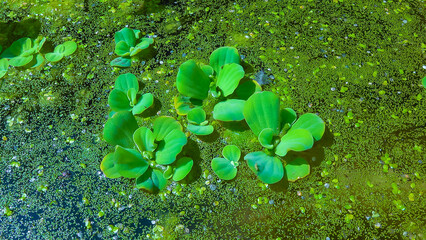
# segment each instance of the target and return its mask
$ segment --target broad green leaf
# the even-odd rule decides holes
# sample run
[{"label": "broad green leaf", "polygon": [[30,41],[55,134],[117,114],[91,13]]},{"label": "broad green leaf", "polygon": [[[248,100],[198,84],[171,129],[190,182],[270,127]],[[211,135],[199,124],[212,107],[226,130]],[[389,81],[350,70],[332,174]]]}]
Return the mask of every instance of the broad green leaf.
[{"label": "broad green leaf", "polygon": [[211,166],[213,170],[220,179],[227,180],[229,180],[234,179],[237,173],[237,169],[238,163],[233,162],[228,160],[224,158],[214,158],[211,163]]},{"label": "broad green leaf", "polygon": [[213,126],[209,125],[202,126],[190,124],[187,125],[187,130],[191,132],[196,135],[207,135],[211,134],[214,130]]},{"label": "broad green leaf", "polygon": [[65,55],[63,56],[68,56],[72,54],[76,51],[77,48],[77,44],[73,41],[67,41],[62,44],[63,45],[65,49],[63,53]]},{"label": "broad green leaf", "polygon": [[276,157],[270,156],[263,152],[254,152],[246,155],[244,159],[247,160],[247,163],[250,169],[258,176],[260,180],[266,183],[271,184],[279,182],[284,176],[284,171],[283,166],[280,160]]},{"label": "broad green leaf", "polygon": [[[22,38],[13,42],[11,46],[4,51],[0,56],[1,58],[5,58],[10,59],[20,56],[21,57],[27,57],[35,53],[36,48],[32,48],[32,40],[29,38]],[[11,64],[10,64],[10,65],[14,66]]]},{"label": "broad green leaf", "polygon": [[214,70],[217,76],[219,75],[222,68],[225,64],[233,63],[240,64],[240,57],[236,48],[232,47],[221,47],[213,51],[210,57],[210,64],[209,64]]},{"label": "broad green leaf", "polygon": [[126,57],[130,56],[130,47],[125,41],[121,41],[117,43],[115,47],[115,51],[114,52],[118,55],[122,57]]},{"label": "broad green leaf", "polygon": [[131,59],[129,58],[122,57],[119,57],[115,58],[115,59],[111,61],[110,65],[114,67],[130,67],[131,65]]},{"label": "broad green leaf", "polygon": [[285,166],[285,170],[288,181],[293,182],[297,180],[305,177],[310,174],[310,166],[308,162],[304,159],[299,157],[289,163]]},{"label": "broad green leaf", "polygon": [[229,99],[227,100],[219,103],[215,105],[213,112],[213,118],[217,120],[224,121],[240,121],[244,119],[243,111],[244,107],[246,101],[238,99]]},{"label": "broad green leaf", "polygon": [[137,102],[137,90],[133,88],[132,88],[128,90],[126,94],[131,106],[134,106]]},{"label": "broad green leaf", "polygon": [[10,59],[9,62],[10,65],[16,67],[20,67],[24,66],[32,61],[34,57],[32,56],[34,55],[29,55],[31,56],[18,56]]},{"label": "broad green leaf", "polygon": [[208,65],[202,64],[200,64],[200,67],[202,70],[207,76],[214,75],[214,71],[212,67]]},{"label": "broad green leaf", "polygon": [[182,131],[182,127],[179,122],[177,122],[174,118],[166,116],[163,116],[156,118],[153,125],[154,133],[154,134],[156,141],[160,141],[164,139],[170,133],[174,130],[176,129],[180,131]]},{"label": "broad green leaf", "polygon": [[110,153],[105,156],[102,161],[100,167],[105,176],[112,179],[115,178],[121,177],[121,176],[118,171],[117,166],[117,161],[115,157],[115,152],[111,153]]},{"label": "broad green leaf", "polygon": [[169,133],[164,139],[164,140],[159,142],[156,152],[156,163],[163,165],[167,165],[172,163],[176,160],[176,156],[182,151],[183,146],[187,143],[187,139],[185,134],[180,130],[179,129],[175,129]]},{"label": "broad green leaf", "polygon": [[113,89],[110,93],[108,99],[108,103],[111,109],[116,112],[124,111],[128,111],[132,110],[132,107],[130,105],[129,99],[128,99],[126,94],[123,92],[117,89]]},{"label": "broad green leaf", "polygon": [[423,87],[426,88],[426,75],[424,78],[423,76],[422,83]]},{"label": "broad green leaf", "polygon": [[224,147],[222,151],[222,154],[225,158],[226,159],[230,161],[237,162],[238,162],[241,156],[241,152],[239,148],[237,146],[233,145],[228,145]]},{"label": "broad green leaf", "polygon": [[148,162],[143,159],[141,153],[136,150],[128,148],[122,148],[121,146],[117,145],[115,149],[115,157],[117,161],[117,170],[121,176],[128,178],[136,178],[142,175],[147,170],[149,165]]},{"label": "broad green leaf", "polygon": [[57,45],[54,49],[54,53],[58,53],[63,54],[65,50],[65,47],[61,44]]},{"label": "broad green leaf", "polygon": [[187,113],[191,110],[191,106],[190,97],[186,97],[180,94],[173,98],[174,102],[174,106],[178,115],[187,115]]},{"label": "broad green leaf", "polygon": [[297,115],[295,111],[292,109],[290,108],[280,109],[281,123],[281,127],[283,127],[283,125],[288,123],[288,124],[292,125],[295,121],[297,119]]},{"label": "broad green leaf", "polygon": [[103,136],[106,141],[112,145],[119,145],[126,148],[130,148],[134,147],[133,136],[134,131],[138,128],[138,126],[134,116],[130,112],[126,111],[121,111],[123,112],[118,112],[113,115],[106,123],[103,132]]},{"label": "broad green leaf", "polygon": [[242,66],[238,64],[234,63],[230,63],[232,64],[225,64],[220,72],[220,73],[217,78],[217,85],[222,91],[224,96],[226,97],[233,93],[235,89],[236,89],[238,85],[240,80],[244,77],[244,70]]},{"label": "broad green leaf", "polygon": [[115,33],[114,38],[115,36],[115,42],[116,44],[120,42],[121,41],[125,41],[128,46],[130,47],[134,47],[136,42],[136,38],[135,34],[133,30],[129,28],[124,28],[119,31]]},{"label": "broad green leaf", "polygon": [[258,92],[252,95],[246,102],[244,106],[243,113],[246,121],[249,126],[257,137],[263,129],[267,128],[271,128],[276,136],[279,132],[280,122],[280,112],[279,99],[273,92]]},{"label": "broad green leaf", "polygon": [[8,60],[6,58],[2,58],[1,60],[0,58],[0,78],[1,78],[6,74],[8,70],[9,64]]},{"label": "broad green leaf", "polygon": [[276,148],[275,153],[280,156],[284,156],[288,153],[287,152],[291,150],[296,151],[304,151],[309,149],[312,148],[314,141],[312,136],[310,132],[304,129],[290,129],[281,139],[280,143],[278,144]]},{"label": "broad green leaf", "polygon": [[34,57],[32,61],[33,62],[29,62],[32,64],[31,68],[35,68],[43,64],[44,62],[44,58],[42,54],[41,53],[37,53],[39,54],[33,55]]},{"label": "broad green leaf", "polygon": [[245,81],[238,86],[235,91],[237,95],[240,99],[247,100],[250,96],[256,92],[261,92],[262,90],[261,86],[257,82],[253,80],[248,80],[250,81]]},{"label": "broad green leaf", "polygon": [[132,29],[136,38],[139,39],[140,37],[140,33],[141,31],[140,30]]},{"label": "broad green leaf", "polygon": [[126,94],[128,90],[134,88],[132,89],[136,89],[136,91],[139,91],[139,86],[138,81],[135,75],[131,73],[125,73],[127,74],[122,74],[118,76],[115,82],[114,90],[115,89],[125,92]]},{"label": "broad green leaf", "polygon": [[140,189],[142,189],[151,193],[156,193],[160,191],[166,187],[167,183],[167,181],[160,170],[154,169],[149,168],[144,174],[136,179],[136,187]]},{"label": "broad green leaf", "polygon": [[199,125],[206,120],[206,115],[205,111],[201,108],[193,108],[193,109],[189,111],[187,115],[188,121],[188,122],[192,124]]},{"label": "broad green leaf", "polygon": [[193,161],[191,158],[187,157],[182,157],[184,158],[181,158],[174,163],[175,167],[174,169],[173,180],[175,181],[179,181],[185,178],[187,175],[191,170],[193,166]]},{"label": "broad green leaf", "polygon": [[198,99],[203,100],[207,98],[210,84],[210,79],[202,70],[194,60],[188,60],[181,65],[178,72],[177,76],[176,85],[178,90],[182,95]]},{"label": "broad green leaf", "polygon": [[262,130],[259,135],[258,138],[259,141],[262,146],[268,149],[272,149],[274,146],[274,141],[273,143],[274,137],[274,132],[273,130],[269,128],[266,128]]},{"label": "broad green leaf", "polygon": [[53,52],[45,54],[45,56],[46,60],[52,62],[56,62],[60,61],[63,57],[63,54],[62,53],[58,53]]},{"label": "broad green leaf", "polygon": [[132,111],[134,115],[139,114],[143,112],[148,108],[152,106],[154,101],[153,95],[151,93],[147,93],[142,95],[141,95],[137,104],[133,107]]},{"label": "broad green leaf", "polygon": [[291,127],[290,131],[296,129],[305,129],[309,131],[316,141],[320,140],[322,137],[324,133],[325,129],[325,124],[323,120],[318,116],[312,113],[306,113],[299,117],[299,118]]},{"label": "broad green leaf", "polygon": [[157,145],[155,142],[155,138],[151,130],[145,127],[140,127],[134,132],[133,137],[134,142],[142,154],[145,151],[153,152],[155,149]]},{"label": "broad green leaf", "polygon": [[140,42],[134,47],[141,50],[148,48],[154,41],[153,38],[142,38]]}]

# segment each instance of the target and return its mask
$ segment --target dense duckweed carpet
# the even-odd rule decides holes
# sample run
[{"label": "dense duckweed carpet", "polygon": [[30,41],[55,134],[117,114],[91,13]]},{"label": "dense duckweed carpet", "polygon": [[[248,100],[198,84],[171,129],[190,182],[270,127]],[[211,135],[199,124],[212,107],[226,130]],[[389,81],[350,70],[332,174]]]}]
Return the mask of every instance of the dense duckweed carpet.
[{"label": "dense duckweed carpet", "polygon": [[[0,41],[3,51],[20,38],[47,37],[44,46],[49,53],[68,40],[78,44],[76,52],[56,62],[47,62],[36,68],[9,67],[0,82],[0,239],[314,239],[424,239],[425,193],[426,94],[422,79],[426,76],[425,5],[424,1],[348,1],[344,0],[312,1],[259,0],[255,1],[205,1],[199,0],[177,1],[104,1],[16,1],[0,1]],[[115,148],[103,140],[103,130],[109,114],[108,97],[119,74],[131,73],[136,76],[144,93],[153,93],[154,105],[137,117],[138,125],[150,128],[156,116],[171,116],[183,121],[176,112],[173,99],[178,93],[175,83],[180,64],[192,58],[207,65],[211,53],[223,45],[237,48],[244,64],[245,76],[261,84],[262,88],[279,96],[281,107],[293,108],[299,116],[305,113],[315,113],[323,119],[326,127],[324,135],[311,150],[295,154],[308,160],[311,166],[310,175],[294,182],[283,181],[268,185],[259,180],[241,159],[236,178],[229,181],[220,180],[211,168],[211,160],[222,156],[222,149],[227,145],[236,145],[244,154],[263,150],[255,136],[245,124],[230,125],[211,118],[214,102],[206,101],[206,114],[215,131],[209,136],[197,136],[186,131],[189,140],[181,152],[193,158],[194,166],[191,175],[181,182],[168,181],[166,189],[157,194],[149,194],[137,189],[133,180],[123,178],[107,179],[100,169],[101,160]],[[125,27],[140,30],[142,36],[154,39],[152,54],[127,68],[114,68],[109,63],[118,56],[114,53],[114,34]]]}]

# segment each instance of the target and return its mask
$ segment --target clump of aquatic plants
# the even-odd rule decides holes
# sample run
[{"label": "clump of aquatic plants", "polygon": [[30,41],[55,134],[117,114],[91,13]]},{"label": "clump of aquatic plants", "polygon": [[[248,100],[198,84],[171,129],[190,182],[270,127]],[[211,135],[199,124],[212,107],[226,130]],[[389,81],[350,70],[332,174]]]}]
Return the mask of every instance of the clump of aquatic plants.
[{"label": "clump of aquatic plants", "polygon": [[116,32],[114,37],[115,41],[115,52],[119,57],[115,58],[110,64],[111,66],[124,68],[126,67],[130,67],[132,62],[138,60],[139,57],[145,53],[148,49],[154,42],[153,38],[141,38],[140,34],[140,30],[137,30],[128,28],[124,28],[117,32]]},{"label": "clump of aquatic plants", "polygon": [[[39,37],[35,39],[25,37],[17,40],[13,42],[11,46],[4,51],[0,56],[0,78],[4,76],[8,69],[9,65],[14,67],[31,68],[35,68],[41,66],[45,62],[45,58],[48,61],[55,62],[60,61],[64,56],[68,56],[75,52],[77,48],[77,44],[72,41],[68,41],[55,47],[54,52],[44,55],[40,52],[46,40],[46,37]],[[0,46],[0,53],[2,49]]]},{"label": "clump of aquatic plants", "polygon": [[182,131],[182,127],[174,118],[164,116],[156,118],[153,123],[153,131],[145,127],[138,127],[135,117],[128,111],[122,111],[114,114],[106,123],[103,134],[106,141],[115,147],[115,151],[105,156],[101,164],[101,169],[107,177],[112,178],[122,177],[136,179],[136,187],[149,192],[157,192],[163,190],[167,183],[167,179],[172,178],[176,181],[182,180],[191,171],[193,164],[192,159],[185,157],[176,161],[177,156],[187,142],[186,136]]},{"label": "clump of aquatic plants", "polygon": [[179,71],[177,75],[176,84],[178,90],[180,94],[174,98],[174,105],[179,115],[187,115],[194,108],[199,108],[203,106],[203,101],[208,98],[209,94],[214,98],[219,99],[219,103],[215,105],[213,113],[213,118],[222,121],[239,121],[244,119],[242,112],[245,101],[244,99],[230,98],[235,93],[254,93],[249,89],[254,83],[250,81],[245,82],[240,84],[240,81],[244,78],[245,72],[241,64],[240,56],[236,48],[232,47],[221,47],[212,52],[208,65],[197,62],[192,59],[185,62],[179,67]]},{"label": "clump of aquatic plants", "polygon": [[154,99],[152,93],[139,94],[139,84],[137,80],[136,76],[130,73],[126,73],[118,76],[115,82],[114,89],[110,93],[108,99],[108,103],[112,110],[116,112],[125,111],[131,111],[133,115],[139,114],[143,112],[148,108],[152,106]]},{"label": "clump of aquatic plants", "polygon": [[[265,91],[266,92],[258,92],[249,97],[244,106],[243,113],[246,121],[250,128],[257,137],[260,144],[264,147],[264,151],[253,152],[248,154],[244,157],[250,169],[264,182],[270,184],[279,182],[286,173],[288,181],[295,181],[306,176],[310,173],[310,167],[308,163],[305,159],[301,158],[292,159],[284,158],[289,151],[304,151],[312,148],[314,141],[318,141],[322,138],[325,128],[324,120],[312,113],[302,114],[298,120],[295,111],[290,108],[280,109],[279,98],[274,93]],[[283,166],[282,160],[287,163]]]}]

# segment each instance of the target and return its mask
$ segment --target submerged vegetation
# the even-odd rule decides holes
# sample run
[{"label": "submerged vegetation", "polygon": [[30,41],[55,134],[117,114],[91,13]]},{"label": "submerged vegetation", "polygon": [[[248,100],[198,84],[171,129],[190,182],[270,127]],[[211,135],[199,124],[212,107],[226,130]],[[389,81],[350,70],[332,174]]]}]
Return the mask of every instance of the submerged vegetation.
[{"label": "submerged vegetation", "polygon": [[[29,61],[34,63],[24,67],[11,65],[11,58],[0,60],[0,211],[0,238],[17,239],[108,238],[177,239],[214,239],[218,236],[227,239],[354,239],[368,236],[372,239],[424,239],[425,204],[424,192],[425,160],[425,65],[423,61],[426,49],[423,24],[425,13],[423,1],[384,1],[380,2],[335,0],[326,2],[269,0],[249,1],[114,1],[97,0],[81,1],[13,1],[0,2],[0,51],[4,52],[17,41],[25,43],[13,57],[18,65]],[[189,66],[201,69],[205,81],[201,95],[190,95],[177,83],[179,72]],[[260,173],[259,154],[263,159],[285,155],[276,168],[284,170],[270,181]],[[210,62],[216,49],[238,50],[225,70]],[[250,111],[262,105],[268,105],[268,115],[279,116],[271,123],[250,119]],[[114,35],[124,29],[135,42],[119,41]],[[226,72],[236,73],[231,84],[225,86],[221,79]],[[111,64],[117,56],[126,63],[125,68]],[[166,134],[161,130],[167,120],[174,127]],[[39,53],[49,61],[36,66]],[[263,95],[269,95],[276,105],[266,104]],[[67,56],[74,47],[69,41],[76,42],[75,52]],[[138,51],[144,35],[148,40]],[[180,146],[167,148],[172,142]],[[148,194],[138,188],[157,193]]]}]

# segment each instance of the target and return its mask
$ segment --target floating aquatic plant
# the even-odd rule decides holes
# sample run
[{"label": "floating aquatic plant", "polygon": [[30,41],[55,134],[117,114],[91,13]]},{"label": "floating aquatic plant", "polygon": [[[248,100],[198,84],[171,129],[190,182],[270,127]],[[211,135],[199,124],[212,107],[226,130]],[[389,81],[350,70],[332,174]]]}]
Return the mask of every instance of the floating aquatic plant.
[{"label": "floating aquatic plant", "polygon": [[40,66],[44,61],[43,55],[40,52],[41,49],[46,39],[45,37],[39,37],[33,40],[27,37],[16,40],[9,48],[7,48],[0,56],[2,58],[9,59],[9,65],[16,67],[28,67],[34,68]]},{"label": "floating aquatic plant", "polygon": [[304,114],[297,120],[296,114],[293,109],[287,108],[280,111],[279,98],[271,92],[259,92],[252,95],[245,103],[243,113],[246,121],[250,128],[258,138],[258,140],[265,149],[265,151],[255,152],[247,154],[244,159],[246,160],[250,169],[265,183],[272,184],[282,180],[285,171],[289,181],[294,181],[309,174],[310,169],[306,159],[298,158],[288,163],[284,168],[281,161],[281,157],[285,157],[288,151],[303,151],[312,148],[314,141],[320,140],[325,130],[325,125],[322,119],[316,115],[311,113]]},{"label": "floating aquatic plant", "polygon": [[118,67],[130,67],[132,60],[134,60],[146,49],[154,42],[153,38],[140,38],[140,30],[136,30],[128,28],[124,28],[117,32],[116,32],[114,37],[116,45],[114,51],[119,57],[115,58],[110,64],[111,66]]},{"label": "floating aquatic plant", "polygon": [[133,115],[140,114],[148,108],[153,105],[153,96],[151,93],[139,94],[139,84],[137,80],[136,76],[130,73],[126,73],[121,75],[116,78],[114,89],[110,93],[108,99],[108,103],[113,111],[117,112],[122,111],[132,111]]},{"label": "floating aquatic plant", "polygon": [[239,160],[241,156],[241,152],[239,148],[237,146],[233,145],[226,145],[222,151],[222,156],[223,154],[224,158],[214,158],[211,163],[211,167],[218,177],[224,180],[229,180],[234,179],[237,173],[237,168],[239,165]]},{"label": "floating aquatic plant", "polygon": [[9,61],[5,58],[1,58],[0,61],[0,78],[2,78],[6,73],[8,69],[9,65]]},{"label": "floating aquatic plant", "polygon": [[[115,146],[115,151],[105,156],[101,164],[101,169],[107,177],[112,178],[124,177],[136,179],[136,187],[143,189],[149,192],[157,192],[163,189],[166,185],[167,179],[176,174],[174,179],[181,180],[188,174],[192,167],[192,160],[187,158],[175,162],[177,156],[187,142],[186,136],[182,131],[182,127],[173,117],[158,117],[154,122],[153,131],[145,127],[138,127],[134,116],[128,111],[123,111],[114,114],[107,122],[104,129],[104,139],[109,143]],[[170,167],[165,167],[174,164]]]},{"label": "floating aquatic plant", "polygon": [[50,61],[51,62],[56,62],[60,61],[63,57],[68,56],[72,54],[76,51],[77,47],[77,44],[73,41],[67,41],[55,47],[54,51],[50,53],[46,53],[45,56],[46,60]]},{"label": "floating aquatic plant", "polygon": [[191,132],[197,135],[207,135],[211,134],[214,130],[213,126],[209,125],[208,126],[208,121],[206,119],[206,114],[204,110],[202,108],[198,107],[193,109],[189,111],[187,115],[188,121],[187,129]]}]

